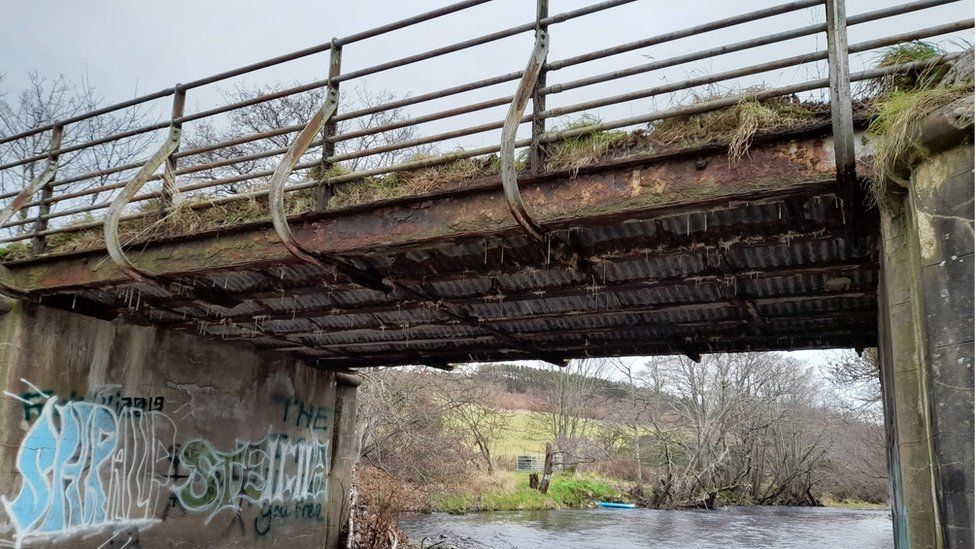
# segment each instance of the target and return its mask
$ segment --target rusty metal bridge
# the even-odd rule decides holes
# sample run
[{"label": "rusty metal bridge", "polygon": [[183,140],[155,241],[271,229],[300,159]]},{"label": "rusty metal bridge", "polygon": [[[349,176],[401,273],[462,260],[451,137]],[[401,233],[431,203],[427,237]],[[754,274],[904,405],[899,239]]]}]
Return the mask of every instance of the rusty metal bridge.
[{"label": "rusty metal bridge", "polygon": [[[546,0],[539,0],[535,17],[525,23],[446,46],[347,71],[341,66],[342,53],[362,42],[412,26],[436,23],[490,0],[466,0],[424,14],[0,138],[0,176],[25,183],[0,197],[9,201],[0,218],[8,247],[20,246],[26,256],[4,261],[0,283],[5,294],[109,320],[163,326],[297,356],[325,368],[412,364],[446,367],[453,362],[538,359],[555,363],[586,356],[673,354],[872,346],[877,339],[878,228],[859,175],[870,150],[852,86],[931,66],[933,59],[851,69],[853,58],[906,42],[944,36],[974,27],[970,18],[849,43],[847,30],[954,4],[948,0],[923,0],[849,15],[843,0],[793,1],[560,59],[547,55],[560,24],[615,10],[636,0],[612,0],[553,14]],[[545,161],[551,147],[612,130],[645,128],[626,138],[637,143],[660,123],[727,109],[746,101],[813,101],[820,92],[824,107],[801,123],[756,135],[745,159],[730,161],[728,140],[658,144],[598,158],[579,166],[554,168]],[[526,68],[372,105],[346,108],[338,90],[354,80],[525,35],[534,37]],[[341,207],[332,204],[335,189],[391,174],[418,172],[497,154],[497,170],[425,192]],[[187,112],[187,96],[247,74],[317,55],[329,55],[327,78],[195,112]],[[186,146],[183,127],[195,123],[227,124],[235,112],[313,92],[322,102],[309,121]],[[811,37],[823,39],[823,49],[615,94],[601,93],[599,85],[737,53]],[[648,109],[640,102],[637,115],[567,127],[552,121],[599,108],[669,97],[713,85],[821,66],[821,77]],[[180,208],[197,211],[245,201],[257,202],[267,215],[177,235],[125,237],[119,227],[166,217]],[[500,120],[353,150],[336,145],[436,121],[447,124],[467,114],[507,107]],[[495,135],[497,144],[347,171],[343,163],[477,135]],[[560,71],[690,38],[687,53],[560,81]],[[694,51],[698,39],[746,24],[781,25],[784,17],[815,9],[824,21]],[[172,115],[159,122],[99,135],[71,133],[95,119],[171,101]],[[67,160],[148,136],[159,149],[136,161],[84,168]],[[451,107],[357,129],[342,125],[378,113],[433,104],[452,100]],[[87,232],[99,234],[97,246],[67,251],[53,245]],[[502,97],[469,102],[466,93],[507,86]],[[583,101],[552,106],[560,94],[572,90],[589,93]],[[295,214],[287,205],[298,196],[313,196],[311,210]],[[11,154],[43,139],[50,146],[15,159]],[[939,62],[960,55],[944,51]]]}]

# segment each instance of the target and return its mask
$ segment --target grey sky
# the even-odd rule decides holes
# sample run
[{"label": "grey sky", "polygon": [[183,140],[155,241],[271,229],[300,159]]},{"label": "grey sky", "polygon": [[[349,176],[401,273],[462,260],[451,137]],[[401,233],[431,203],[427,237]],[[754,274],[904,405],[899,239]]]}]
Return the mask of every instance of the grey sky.
[{"label": "grey sky", "polygon": [[[51,77],[63,74],[77,81],[84,74],[110,103],[159,89],[319,43],[447,4],[449,0],[425,1],[360,0],[356,2],[298,0],[278,2],[247,0],[169,0],[166,4],[117,0],[75,2],[35,0],[6,3],[0,29],[0,73],[6,73],[0,89],[8,91],[8,102],[24,87],[29,70]],[[559,59],[783,2],[783,0],[754,0],[704,1],[646,0],[553,27],[550,59]],[[443,19],[345,47],[343,69],[348,71],[437,47],[532,20],[536,2],[529,0],[498,0]],[[415,95],[524,68],[531,45],[531,35],[523,35],[367,78],[364,83],[371,89]],[[823,21],[822,9],[810,9],[557,71],[549,76],[550,84],[759,36]],[[824,48],[822,38],[809,37],[577,90],[549,98],[552,107],[686,79],[691,75],[712,73]],[[321,54],[189,93],[187,110],[191,112],[221,103],[220,88],[312,81],[325,77],[328,54]],[[967,0],[913,14],[850,28],[851,43],[973,16],[973,0]],[[514,82],[413,108],[414,115],[511,94]],[[779,85],[827,75],[820,64],[739,82],[739,87],[757,84]],[[503,107],[422,126],[421,135],[501,119]],[[681,96],[636,102],[595,112],[605,120],[648,112],[687,97]],[[443,150],[497,143],[498,131],[442,145]],[[848,0],[849,16],[889,6],[896,2],[880,0]],[[552,14],[587,5],[597,0],[551,0]],[[971,31],[943,38],[953,47],[973,40]],[[818,361],[820,354],[805,352],[798,357]],[[864,56],[851,67],[856,71],[871,59]],[[168,99],[157,104],[158,112],[166,112]]]}]

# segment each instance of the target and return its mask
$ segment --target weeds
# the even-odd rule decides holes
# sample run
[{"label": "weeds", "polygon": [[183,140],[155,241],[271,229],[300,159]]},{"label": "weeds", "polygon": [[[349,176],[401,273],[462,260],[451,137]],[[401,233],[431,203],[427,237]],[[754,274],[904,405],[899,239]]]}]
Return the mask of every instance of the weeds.
[{"label": "weeds", "polygon": [[[621,131],[608,131],[592,130],[577,136],[552,143],[545,147],[546,155],[546,168],[550,170],[565,169],[570,170],[572,178],[576,176],[580,168],[590,164],[605,156],[612,147],[621,142],[628,136],[627,132]],[[591,128],[598,125],[603,121],[593,115],[585,114],[576,120],[564,124],[553,129],[551,133]]]},{"label": "weeds", "polygon": [[927,60],[932,62],[919,68],[905,70],[871,81],[867,90],[870,97],[883,99],[894,93],[911,91],[929,88],[938,83],[947,71],[947,67],[937,61],[947,52],[938,45],[922,41],[912,41],[886,48],[875,61],[874,66],[879,67],[888,67],[902,64]]},{"label": "weeds", "polygon": [[872,96],[871,109],[874,114],[867,132],[874,138],[876,151],[873,161],[872,193],[876,202],[881,203],[886,191],[886,183],[889,179],[898,180],[905,162],[913,158],[924,158],[926,152],[916,142],[923,119],[931,113],[961,98],[972,95],[973,87],[971,83],[963,85],[944,85],[942,81],[949,69],[941,60],[946,51],[940,46],[928,42],[914,41],[886,48],[874,64],[883,67],[921,61],[931,61],[918,68],[900,71],[871,82],[868,89]]},{"label": "weeds", "polygon": [[0,261],[9,261],[26,257],[29,255],[31,246],[25,242],[16,242],[0,247]]},{"label": "weeds", "polygon": [[620,498],[621,493],[603,479],[594,475],[559,473],[553,475],[548,493],[544,494],[528,486],[528,475],[523,473],[497,472],[482,483],[469,483],[455,491],[432,495],[430,499],[431,510],[453,514],[461,514],[474,511],[533,510],[543,510],[563,508],[582,508],[591,506],[598,500]]},{"label": "weeds", "polygon": [[[790,97],[765,100],[746,99],[730,107],[688,116],[670,118],[654,122],[650,126],[652,139],[663,144],[683,144],[719,142],[729,142],[728,154],[730,162],[734,163],[746,156],[754,138],[757,133],[798,126],[809,123],[826,110],[822,105],[800,103],[798,99]],[[720,93],[695,97],[695,102],[703,102],[721,98]]]},{"label": "weeds", "polygon": [[[491,175],[498,172],[498,161],[495,155],[477,158],[463,159],[441,165],[408,172],[398,172],[386,175],[341,183],[334,187],[329,207],[344,207],[407,196],[424,194],[462,184],[478,177]],[[425,155],[412,158],[411,162],[435,157]]]},{"label": "weeds", "polygon": [[393,548],[406,541],[406,536],[398,529],[398,523],[411,496],[402,485],[389,475],[378,469],[366,467],[356,473],[357,493],[361,496],[351,511],[352,532],[345,532],[350,538],[346,546],[358,549],[378,549]]},{"label": "weeds", "polygon": [[884,181],[889,178],[897,178],[896,174],[900,163],[908,156],[916,155],[924,157],[925,153],[913,140],[917,137],[922,120],[930,113],[961,98],[972,95],[974,86],[970,85],[946,87],[933,87],[926,89],[916,89],[908,91],[896,90],[887,97],[875,102],[876,114],[869,127],[869,133],[875,138],[876,150],[873,166],[875,185],[874,196],[881,196],[884,191]]}]

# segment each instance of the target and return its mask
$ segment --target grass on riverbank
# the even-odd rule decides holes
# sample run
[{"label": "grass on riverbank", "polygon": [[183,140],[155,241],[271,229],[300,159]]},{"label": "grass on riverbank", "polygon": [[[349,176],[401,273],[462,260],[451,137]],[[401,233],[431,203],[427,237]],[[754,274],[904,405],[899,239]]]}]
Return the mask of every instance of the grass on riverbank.
[{"label": "grass on riverbank", "polygon": [[542,510],[568,508],[581,508],[594,506],[596,501],[612,498],[620,498],[620,492],[610,484],[607,480],[594,475],[582,474],[558,473],[553,475],[548,493],[544,494],[528,486],[528,473],[499,472],[485,480],[485,486],[474,483],[465,484],[462,491],[437,494],[431,495],[430,500],[430,511],[457,514],[479,511]]},{"label": "grass on riverbank", "polygon": [[886,510],[891,508],[887,503],[874,503],[856,499],[847,499],[835,500],[828,497],[822,497],[821,502],[824,507],[844,509],[861,510]]}]

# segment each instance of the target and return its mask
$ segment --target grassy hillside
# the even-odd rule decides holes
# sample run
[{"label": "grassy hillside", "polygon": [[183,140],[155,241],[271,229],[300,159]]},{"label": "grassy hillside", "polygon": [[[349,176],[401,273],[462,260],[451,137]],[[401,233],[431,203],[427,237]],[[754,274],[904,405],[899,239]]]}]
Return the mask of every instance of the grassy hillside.
[{"label": "grassy hillside", "polygon": [[521,411],[514,411],[508,428],[498,443],[496,452],[501,459],[514,458],[519,455],[526,454],[539,454],[544,453],[546,442],[551,441],[551,436],[547,434],[543,414],[538,412]]},{"label": "grassy hillside", "polygon": [[[545,414],[541,413],[522,410],[513,410],[511,420],[507,429],[499,440],[495,451],[497,456],[503,460],[512,459],[519,455],[530,454],[543,454],[545,450],[545,444],[552,441],[552,436],[548,433]],[[612,426],[610,421],[589,419],[585,421],[590,436],[595,435]]]}]

